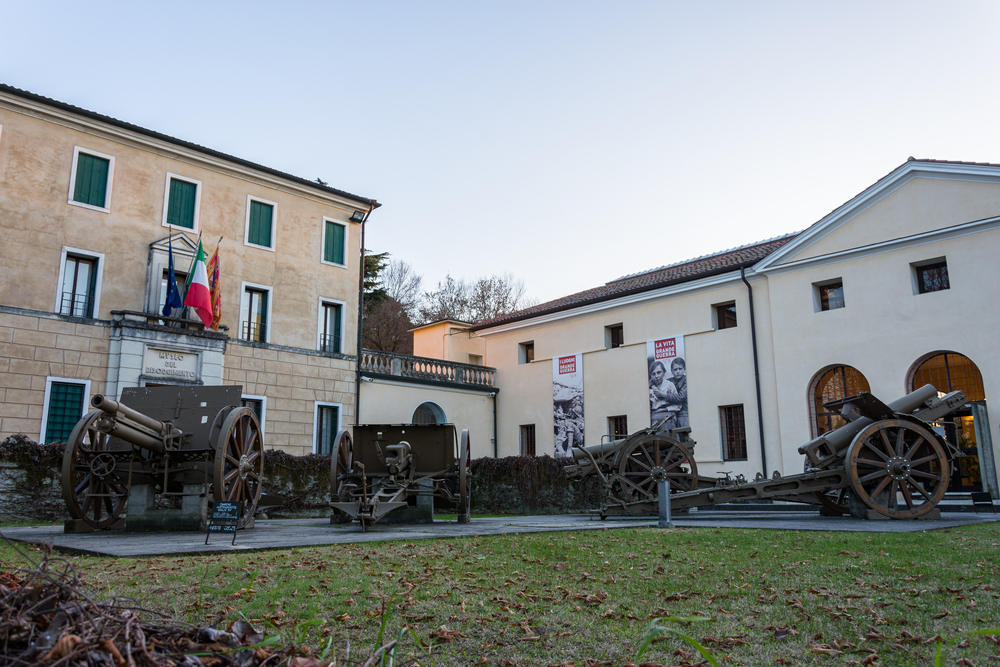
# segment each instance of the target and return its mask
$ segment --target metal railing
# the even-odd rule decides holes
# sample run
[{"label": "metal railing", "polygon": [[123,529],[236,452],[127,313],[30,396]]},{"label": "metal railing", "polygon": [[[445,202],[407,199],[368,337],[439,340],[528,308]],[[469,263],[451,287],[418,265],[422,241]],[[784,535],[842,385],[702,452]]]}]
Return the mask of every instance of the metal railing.
[{"label": "metal railing", "polygon": [[370,350],[362,350],[361,359],[361,371],[384,375],[391,375],[399,377],[468,385],[480,387],[495,387],[496,368],[488,367]]},{"label": "metal railing", "polygon": [[342,353],[341,340],[341,336],[334,334],[320,334],[320,351],[327,352],[338,353]]},{"label": "metal railing", "polygon": [[61,296],[59,314],[82,317],[92,317],[93,295],[86,293],[63,292]]},{"label": "metal railing", "polygon": [[256,342],[266,342],[267,325],[263,323],[259,323],[250,321],[243,321],[241,327],[241,339]]}]

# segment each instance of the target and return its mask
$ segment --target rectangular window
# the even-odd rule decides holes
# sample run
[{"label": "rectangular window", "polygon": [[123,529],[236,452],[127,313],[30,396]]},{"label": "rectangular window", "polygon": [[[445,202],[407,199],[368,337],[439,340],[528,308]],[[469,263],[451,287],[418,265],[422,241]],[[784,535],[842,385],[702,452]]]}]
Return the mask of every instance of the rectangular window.
[{"label": "rectangular window", "polygon": [[314,447],[314,453],[331,455],[333,445],[340,426],[340,406],[336,404],[330,404],[316,403],[316,409],[314,425],[315,440]]},{"label": "rectangular window", "polygon": [[605,327],[605,341],[606,349],[614,349],[622,346],[624,341],[623,330],[623,324],[617,324]]},{"label": "rectangular window", "polygon": [[47,378],[43,406],[44,419],[40,439],[42,443],[64,442],[68,439],[72,430],[84,413],[85,405],[89,392],[90,382],[63,378]]},{"label": "rectangular window", "polygon": [[[162,271],[159,292],[159,299],[156,313],[162,313],[163,306],[166,302],[169,282],[169,271],[166,269]],[[185,294],[185,287],[187,274],[179,272],[175,270],[175,284],[183,302]],[[172,309],[169,316],[180,318],[184,316],[184,307]]]},{"label": "rectangular window", "polygon": [[276,203],[254,198],[248,195],[247,206],[245,238],[245,244],[270,250],[274,250],[275,217]]},{"label": "rectangular window", "polygon": [[257,417],[262,431],[265,429],[266,403],[266,396],[248,395],[244,394],[241,398],[241,406],[251,408]]},{"label": "rectangular window", "polygon": [[737,315],[735,302],[725,304],[721,304],[714,306],[715,312],[715,328],[718,330],[733,328],[737,327]]},{"label": "rectangular window", "polygon": [[520,456],[535,456],[535,427],[534,423],[529,425],[520,425]]},{"label": "rectangular window", "polygon": [[747,451],[744,412],[743,405],[720,406],[720,421],[724,460],[747,460]]},{"label": "rectangular window", "polygon": [[612,417],[608,417],[608,432],[612,440],[619,440],[628,437],[627,416],[614,416]]},{"label": "rectangular window", "polygon": [[163,226],[195,231],[197,226],[200,198],[200,182],[195,180],[168,173],[167,178],[164,208]]},{"label": "rectangular window", "polygon": [[845,304],[844,290],[842,280],[837,279],[832,281],[828,281],[821,283],[814,283],[815,310],[818,312],[827,311],[844,308]]},{"label": "rectangular window", "polygon": [[918,293],[922,294],[926,293],[946,290],[950,289],[950,285],[947,265],[946,261],[942,260],[937,262],[915,266],[916,275],[917,281]]},{"label": "rectangular window", "polygon": [[261,342],[269,342],[268,322],[270,313],[270,301],[269,296],[270,288],[245,283],[241,301],[241,323],[240,338],[250,341]]},{"label": "rectangular window", "polygon": [[69,192],[69,203],[106,212],[110,209],[111,186],[113,174],[114,158],[109,156],[75,147]]},{"label": "rectangular window", "polygon": [[94,306],[97,284],[97,259],[67,254],[65,258],[62,270],[62,280],[58,310],[59,314],[81,317],[94,317]]},{"label": "rectangular window", "polygon": [[319,350],[325,352],[341,353],[343,351],[342,344],[342,322],[343,304],[321,302],[320,343]]},{"label": "rectangular window", "polygon": [[526,342],[519,344],[518,353],[519,355],[518,364],[526,364],[534,361],[534,344],[532,340],[531,342]]},{"label": "rectangular window", "polygon": [[324,218],[323,245],[323,262],[340,266],[346,266],[345,255],[345,249],[347,226],[339,223]]}]

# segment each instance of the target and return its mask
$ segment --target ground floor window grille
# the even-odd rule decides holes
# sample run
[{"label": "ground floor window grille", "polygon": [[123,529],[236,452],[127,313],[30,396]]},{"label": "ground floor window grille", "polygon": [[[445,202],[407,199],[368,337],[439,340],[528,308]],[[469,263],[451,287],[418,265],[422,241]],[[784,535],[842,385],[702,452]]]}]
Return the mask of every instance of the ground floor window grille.
[{"label": "ground floor window grille", "polygon": [[339,408],[336,406],[322,406],[318,406],[316,432],[316,452],[320,454],[331,454],[335,438],[337,434],[339,422]]},{"label": "ground floor window grille", "polygon": [[529,425],[520,425],[520,454],[523,456],[535,456],[535,424]]},{"label": "ground floor window grille", "polygon": [[51,382],[44,439],[44,443],[61,442],[66,442],[73,428],[82,417],[85,385],[81,384],[58,382]]},{"label": "ground floor window grille", "polygon": [[720,406],[720,415],[724,460],[747,460],[746,432],[743,405]]}]

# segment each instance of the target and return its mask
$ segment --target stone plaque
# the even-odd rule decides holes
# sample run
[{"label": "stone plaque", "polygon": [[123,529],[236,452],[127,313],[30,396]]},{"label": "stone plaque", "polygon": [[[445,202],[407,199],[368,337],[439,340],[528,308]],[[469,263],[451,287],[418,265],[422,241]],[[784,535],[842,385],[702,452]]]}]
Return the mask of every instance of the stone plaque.
[{"label": "stone plaque", "polygon": [[147,347],[144,354],[142,375],[150,378],[154,377],[166,380],[198,381],[198,354],[161,349]]}]

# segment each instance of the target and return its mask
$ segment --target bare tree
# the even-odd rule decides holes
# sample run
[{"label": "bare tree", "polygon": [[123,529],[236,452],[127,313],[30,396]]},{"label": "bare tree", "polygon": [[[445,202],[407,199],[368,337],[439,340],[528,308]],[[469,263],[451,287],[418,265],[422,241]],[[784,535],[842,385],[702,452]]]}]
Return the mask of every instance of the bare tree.
[{"label": "bare tree", "polygon": [[443,283],[438,283],[438,289],[424,294],[424,300],[419,312],[419,320],[424,323],[444,319],[452,319],[470,322],[477,322],[499,316],[535,304],[534,300],[527,298],[524,282],[508,273],[480,278],[471,283],[453,279],[449,274]]},{"label": "bare tree", "polygon": [[419,318],[421,322],[426,323],[446,319],[469,321],[468,288],[464,280],[455,280],[448,274],[443,282],[439,282],[436,290],[424,293],[424,299],[419,311]]},{"label": "bare tree", "polygon": [[400,302],[390,296],[375,304],[364,318],[362,341],[363,346],[368,349],[404,354],[413,354],[413,335],[409,330],[413,326],[406,310]]},{"label": "bare tree", "polygon": [[421,298],[422,276],[418,275],[410,264],[401,260],[389,260],[380,274],[381,287],[385,290],[389,297],[399,302],[411,319],[417,316]]}]

